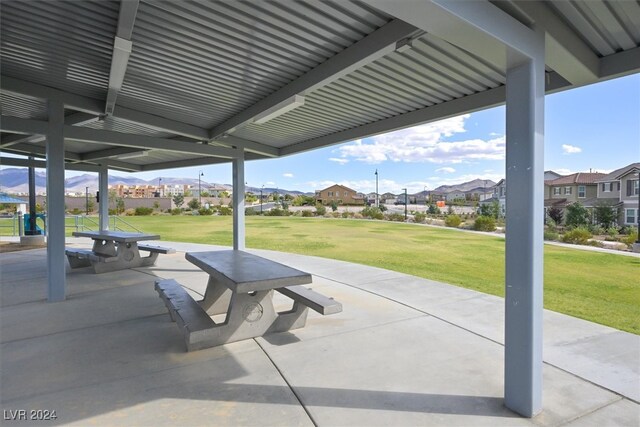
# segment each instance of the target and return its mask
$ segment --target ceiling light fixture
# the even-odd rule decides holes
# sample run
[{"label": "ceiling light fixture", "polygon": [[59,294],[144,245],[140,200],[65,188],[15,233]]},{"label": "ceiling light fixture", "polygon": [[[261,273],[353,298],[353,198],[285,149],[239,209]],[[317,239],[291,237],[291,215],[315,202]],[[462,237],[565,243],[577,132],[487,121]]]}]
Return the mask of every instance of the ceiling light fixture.
[{"label": "ceiling light fixture", "polygon": [[300,95],[294,95],[263,112],[259,114],[253,118],[253,123],[258,124],[263,124],[277,117],[305,104],[305,97]]}]

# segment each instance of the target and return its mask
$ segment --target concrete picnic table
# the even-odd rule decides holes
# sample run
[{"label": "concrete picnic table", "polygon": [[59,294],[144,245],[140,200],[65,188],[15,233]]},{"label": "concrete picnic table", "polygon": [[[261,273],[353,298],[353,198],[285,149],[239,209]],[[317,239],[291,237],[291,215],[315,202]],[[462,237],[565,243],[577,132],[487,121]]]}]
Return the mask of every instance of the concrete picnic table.
[{"label": "concrete picnic table", "polygon": [[[92,249],[88,250],[67,248],[65,252],[68,258],[71,268],[93,266],[95,272],[100,273],[138,267],[154,265],[159,253],[171,253],[175,250],[158,246],[140,245],[137,242],[149,240],[159,240],[160,236],[156,234],[137,233],[117,231],[76,231],[71,234],[75,237],[88,237],[94,241]],[[140,250],[149,252],[149,256],[141,257]]]},{"label": "concrete picnic table", "polygon": [[[209,275],[204,299],[196,301],[173,279],[156,281],[156,289],[165,303],[173,320],[183,331],[188,351],[195,350],[260,336],[269,333],[287,331],[305,326],[309,307],[324,315],[342,312],[342,304],[301,285],[312,283],[312,275],[287,266],[237,249],[205,252],[186,253],[184,257]],[[294,300],[292,309],[284,312],[276,312],[273,303],[274,290]],[[227,313],[225,322],[217,324],[212,320],[211,316]]]}]

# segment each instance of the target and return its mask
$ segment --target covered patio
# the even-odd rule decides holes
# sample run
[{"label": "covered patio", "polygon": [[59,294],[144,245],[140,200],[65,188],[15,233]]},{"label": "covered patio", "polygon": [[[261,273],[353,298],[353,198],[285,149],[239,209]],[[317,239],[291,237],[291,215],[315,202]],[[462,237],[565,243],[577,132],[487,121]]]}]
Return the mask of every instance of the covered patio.
[{"label": "covered patio", "polygon": [[[55,410],[58,418],[48,424],[93,425],[425,425],[569,425],[592,426],[636,425],[640,421],[638,355],[638,336],[545,310],[543,412],[532,419],[523,418],[503,406],[503,299],[399,273],[332,260],[266,251],[250,251],[314,274],[313,289],[331,295],[344,304],[344,312],[328,317],[312,314],[306,328],[189,353],[185,351],[183,339],[152,286],[157,278],[175,278],[189,286],[189,292],[201,298],[207,282],[206,275],[184,259],[184,252],[225,249],[221,247],[170,242],[179,252],[159,259],[158,265],[96,276],[88,269],[68,270],[68,297],[63,305],[45,302],[46,256],[44,249],[4,254],[0,258],[3,274],[1,298],[2,397],[4,410],[29,409]],[[86,246],[84,239],[70,239],[70,246]]]},{"label": "covered patio", "polygon": [[[527,417],[572,407],[562,392],[554,393],[543,362],[543,266],[542,251],[544,94],[634,73],[640,71],[640,5],[636,2],[405,1],[381,0],[339,2],[301,1],[250,2],[125,0],[98,2],[37,2],[3,1],[1,6],[1,151],[31,158],[2,157],[1,164],[47,168],[48,246],[42,272],[46,278],[47,300],[62,304],[39,304],[34,316],[61,314],[72,304],[73,275],[66,275],[64,253],[64,169],[98,171],[101,194],[108,194],[108,170],[139,172],[231,162],[233,166],[234,250],[244,250],[244,161],[278,157],[417,125],[506,103],[506,179],[509,196],[507,209],[505,317],[495,320],[504,325],[504,346],[494,347],[495,360],[484,377],[491,389],[489,401],[462,400],[462,407],[500,406]],[[415,395],[369,393],[365,401],[438,406],[437,399],[418,403],[429,389],[425,383],[416,388]],[[422,333],[405,339],[415,346],[413,357],[400,364],[404,369],[417,363],[431,340],[448,332],[421,328]],[[39,359],[45,374],[68,382],[104,365],[88,363],[86,371],[46,365],[46,359]],[[114,345],[121,332],[135,340],[134,322],[118,321],[120,326],[100,332],[102,345]],[[317,351],[304,363],[306,375],[320,377],[320,368],[336,350]],[[10,343],[16,358],[2,356],[12,376],[29,350]],[[465,358],[463,339],[442,354],[445,359]],[[108,229],[108,198],[100,198],[100,230]],[[15,284],[24,273],[3,266],[3,280]],[[420,364],[416,370],[425,380],[444,372]],[[121,364],[141,362],[145,354],[130,354]],[[473,353],[455,369],[472,369]],[[333,399],[333,394],[315,390],[318,399]],[[112,285],[123,285],[127,278],[113,275]],[[232,347],[265,345],[265,339]],[[231,351],[227,347],[211,351],[221,356]],[[19,343],[29,343],[29,336],[15,336]],[[270,399],[270,393],[258,393],[256,399]],[[234,376],[232,368],[215,374]],[[22,396],[18,384],[12,402]],[[15,285],[16,296],[28,290]],[[385,339],[375,338],[376,345],[385,345]],[[242,399],[228,401],[234,407]],[[179,357],[198,359],[198,354]],[[339,364],[349,353],[336,358]]]}]

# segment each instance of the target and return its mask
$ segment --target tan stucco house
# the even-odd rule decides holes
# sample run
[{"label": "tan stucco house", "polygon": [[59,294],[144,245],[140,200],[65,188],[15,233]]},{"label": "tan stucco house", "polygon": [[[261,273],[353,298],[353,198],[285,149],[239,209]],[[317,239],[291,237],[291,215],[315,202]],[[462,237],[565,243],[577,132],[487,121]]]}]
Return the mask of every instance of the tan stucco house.
[{"label": "tan stucco house", "polygon": [[354,190],[342,185],[335,184],[322,190],[316,190],[315,194],[316,202],[325,205],[335,202],[342,205],[364,205],[365,201],[365,197]]}]

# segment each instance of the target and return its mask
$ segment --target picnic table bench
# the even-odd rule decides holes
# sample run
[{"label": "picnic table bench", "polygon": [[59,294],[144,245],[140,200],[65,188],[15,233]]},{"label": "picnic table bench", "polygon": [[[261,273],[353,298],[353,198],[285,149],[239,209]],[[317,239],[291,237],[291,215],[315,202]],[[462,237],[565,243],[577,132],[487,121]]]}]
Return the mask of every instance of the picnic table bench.
[{"label": "picnic table bench", "polygon": [[[342,311],[342,304],[303,286],[312,282],[311,275],[276,262],[246,252],[235,250],[188,253],[184,257],[210,275],[204,298],[198,301],[192,298],[180,284],[173,279],[157,280],[155,288],[168,309],[172,321],[176,322],[183,333],[188,352],[259,336],[270,333],[287,331],[305,326],[309,308],[323,315],[335,314]],[[292,310],[276,312],[273,303],[274,290],[294,300]],[[227,314],[223,323],[215,323],[211,315]]]},{"label": "picnic table bench", "polygon": [[[82,231],[71,233],[76,237],[90,237],[94,242],[91,250],[74,248],[66,248],[65,252],[71,268],[92,267],[96,273],[101,273],[131,268],[154,265],[159,253],[174,253],[175,249],[137,243],[147,240],[160,240],[160,235],[114,231]],[[140,251],[150,252],[148,256],[141,256]]]}]

